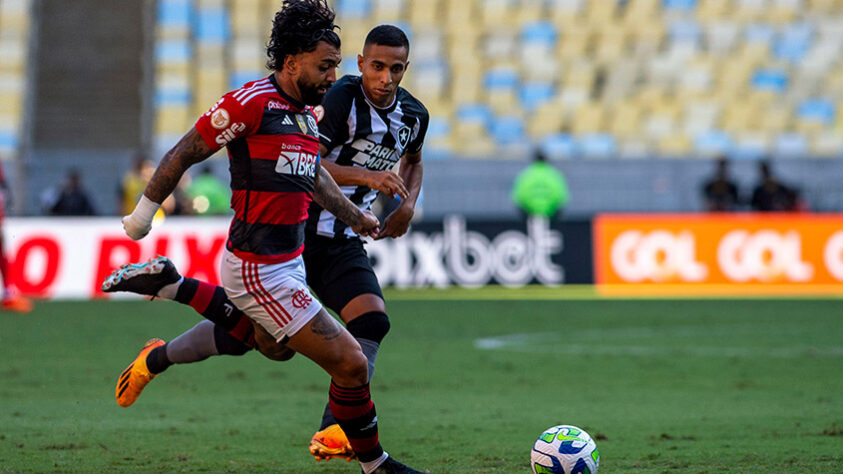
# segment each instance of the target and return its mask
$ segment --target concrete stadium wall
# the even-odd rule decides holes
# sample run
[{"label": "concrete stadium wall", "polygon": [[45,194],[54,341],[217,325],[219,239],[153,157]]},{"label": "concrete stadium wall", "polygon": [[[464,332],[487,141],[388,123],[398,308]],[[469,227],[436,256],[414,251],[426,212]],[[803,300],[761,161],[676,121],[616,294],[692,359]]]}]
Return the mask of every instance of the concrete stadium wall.
[{"label": "concrete stadium wall", "polygon": [[[575,160],[552,162],[566,177],[571,193],[571,201],[564,214],[568,217],[585,217],[601,212],[696,212],[702,210],[701,184],[714,172],[714,161],[706,159],[649,159],[617,160]],[[519,214],[510,199],[511,186],[517,174],[529,161],[455,160],[425,160],[423,204],[424,216],[434,219],[453,212],[477,218],[512,218]],[[772,161],[773,172],[784,182],[800,189],[811,210],[825,212],[843,210],[843,159],[781,159]],[[756,160],[731,161],[732,173],[743,199],[748,199],[758,178]]]}]

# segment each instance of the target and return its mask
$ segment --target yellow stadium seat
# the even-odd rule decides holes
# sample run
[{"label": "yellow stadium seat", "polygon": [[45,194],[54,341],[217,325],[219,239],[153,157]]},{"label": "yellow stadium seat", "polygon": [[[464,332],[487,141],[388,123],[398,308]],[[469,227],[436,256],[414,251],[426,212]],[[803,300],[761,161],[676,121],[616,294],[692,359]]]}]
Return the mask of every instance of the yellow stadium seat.
[{"label": "yellow stadium seat", "polygon": [[562,60],[571,61],[581,59],[587,57],[587,52],[591,40],[592,32],[589,28],[582,25],[572,25],[569,27],[563,27],[560,40],[558,44],[557,57]]},{"label": "yellow stadium seat", "polygon": [[159,107],[156,116],[155,130],[157,135],[169,134],[182,132],[191,126],[196,118],[186,105],[181,107]]},{"label": "yellow stadium seat", "polygon": [[633,135],[640,134],[642,114],[642,107],[636,101],[628,100],[616,105],[609,115],[608,124],[608,130],[615,135],[619,137],[628,137]]},{"label": "yellow stadium seat", "polygon": [[395,23],[402,20],[405,7],[405,0],[374,0],[372,3],[372,21],[375,24],[390,23]]},{"label": "yellow stadium seat", "polygon": [[730,0],[700,0],[699,3],[696,14],[701,21],[706,21],[728,17],[730,13]]},{"label": "yellow stadium seat", "polygon": [[679,157],[686,156],[691,152],[693,148],[691,139],[687,136],[681,133],[672,133],[657,140],[656,142],[657,150],[663,155],[669,157]]},{"label": "yellow stadium seat", "polygon": [[580,135],[599,132],[603,130],[603,125],[605,113],[602,103],[598,102],[587,102],[576,108],[572,117],[570,128],[573,134]]},{"label": "yellow stadium seat", "polygon": [[759,118],[759,111],[757,105],[747,100],[742,100],[729,103],[725,108],[722,123],[722,128],[728,132],[744,132],[756,130],[760,129]]},{"label": "yellow stadium seat", "polygon": [[549,7],[551,19],[557,24],[566,27],[579,23],[584,16],[586,0],[551,0]]},{"label": "yellow stadium seat", "polygon": [[759,123],[759,128],[761,131],[779,133],[791,129],[793,117],[791,109],[783,104],[775,104],[768,107],[764,108],[760,114]]},{"label": "yellow stadium seat", "polygon": [[565,109],[557,100],[540,105],[527,119],[527,132],[533,139],[539,139],[547,135],[560,132],[562,130],[565,120]]},{"label": "yellow stadium seat", "polygon": [[437,24],[440,20],[439,14],[442,7],[447,7],[449,3],[457,3],[446,0],[443,2],[436,0],[428,0],[422,1],[414,0],[408,2],[409,6],[408,18],[413,26]]}]

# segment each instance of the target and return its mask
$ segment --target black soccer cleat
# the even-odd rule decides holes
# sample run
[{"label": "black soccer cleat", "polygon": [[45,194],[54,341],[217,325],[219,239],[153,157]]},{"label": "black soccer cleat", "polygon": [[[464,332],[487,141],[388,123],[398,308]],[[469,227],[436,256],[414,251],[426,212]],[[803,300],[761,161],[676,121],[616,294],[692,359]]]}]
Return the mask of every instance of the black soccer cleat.
[{"label": "black soccer cleat", "polygon": [[424,474],[423,471],[419,471],[411,468],[397,461],[390,456],[379,466],[371,474]]},{"label": "black soccer cleat", "polygon": [[101,287],[103,292],[128,292],[152,296],[156,296],[163,286],[178,282],[181,276],[175,266],[167,257],[157,256],[145,262],[124,265],[112,272],[103,282]]}]

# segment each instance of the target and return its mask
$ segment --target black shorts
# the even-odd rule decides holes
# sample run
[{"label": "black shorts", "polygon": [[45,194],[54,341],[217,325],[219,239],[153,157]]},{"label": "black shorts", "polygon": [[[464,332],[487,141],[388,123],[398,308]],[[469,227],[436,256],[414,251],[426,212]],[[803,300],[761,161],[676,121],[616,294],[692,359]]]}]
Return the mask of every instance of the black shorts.
[{"label": "black shorts", "polygon": [[376,294],[383,300],[383,295],[378,281],[367,254],[360,239],[333,239],[307,233],[305,241],[304,258],[308,285],[323,304],[339,315],[341,310],[355,297],[365,294]]}]

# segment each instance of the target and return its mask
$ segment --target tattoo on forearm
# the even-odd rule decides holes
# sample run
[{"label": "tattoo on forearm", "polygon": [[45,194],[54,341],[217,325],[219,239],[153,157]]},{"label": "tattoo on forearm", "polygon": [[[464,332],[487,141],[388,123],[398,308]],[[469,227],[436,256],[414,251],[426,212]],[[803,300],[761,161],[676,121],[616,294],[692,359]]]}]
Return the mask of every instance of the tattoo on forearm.
[{"label": "tattoo on forearm", "polygon": [[333,214],[342,221],[352,226],[357,223],[362,215],[358,208],[345,198],[340,189],[326,170],[320,168],[320,173],[314,191],[314,199],[324,208]]},{"label": "tattoo on forearm", "polygon": [[161,160],[146,188],[145,193],[149,199],[159,203],[172,193],[184,173],[190,166],[203,160],[210,156],[212,152],[198,132],[194,128],[183,137]]},{"label": "tattoo on forearm", "polygon": [[320,312],[315,316],[311,326],[311,331],[315,334],[322,336],[326,340],[331,340],[335,339],[341,335],[341,329],[333,318]]}]

